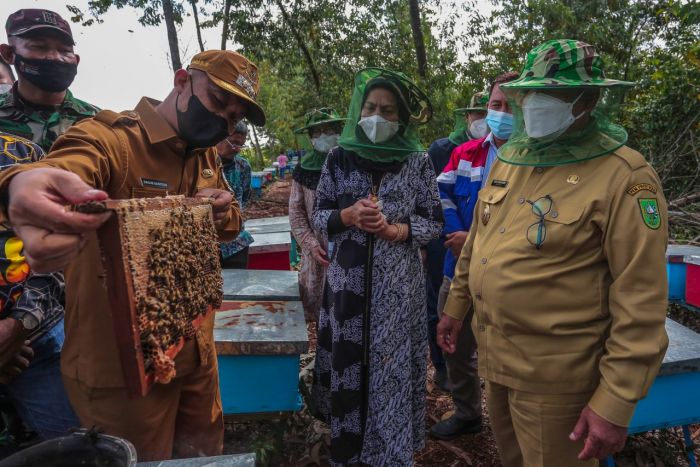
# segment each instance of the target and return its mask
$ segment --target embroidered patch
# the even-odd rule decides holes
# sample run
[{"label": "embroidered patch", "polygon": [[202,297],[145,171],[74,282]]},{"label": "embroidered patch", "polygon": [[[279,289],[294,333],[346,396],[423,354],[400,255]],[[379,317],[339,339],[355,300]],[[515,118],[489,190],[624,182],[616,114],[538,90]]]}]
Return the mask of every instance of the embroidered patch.
[{"label": "embroidered patch", "polygon": [[658,207],[658,203],[656,198],[639,198],[638,201],[640,208],[643,220],[646,226],[651,229],[655,230],[659,228],[661,224],[661,220],[659,211]]},{"label": "embroidered patch", "polygon": [[657,193],[657,189],[654,185],[646,183],[640,183],[632,186],[627,189],[627,193],[632,196],[641,191],[649,191],[655,194]]},{"label": "embroidered patch", "polygon": [[573,175],[569,175],[567,179],[567,183],[576,185],[580,180],[580,178],[578,175],[572,174]]},{"label": "embroidered patch", "polygon": [[209,169],[203,169],[202,174],[203,178],[211,178],[214,174],[213,170]]},{"label": "embroidered patch", "polygon": [[158,180],[143,178],[142,176],[141,181],[142,187],[146,187],[155,188],[159,189],[166,190],[168,189],[168,185],[166,182]]},{"label": "embroidered patch", "polygon": [[494,179],[491,184],[492,186],[501,187],[503,188],[507,186],[508,182],[509,181],[504,180],[500,180]]}]

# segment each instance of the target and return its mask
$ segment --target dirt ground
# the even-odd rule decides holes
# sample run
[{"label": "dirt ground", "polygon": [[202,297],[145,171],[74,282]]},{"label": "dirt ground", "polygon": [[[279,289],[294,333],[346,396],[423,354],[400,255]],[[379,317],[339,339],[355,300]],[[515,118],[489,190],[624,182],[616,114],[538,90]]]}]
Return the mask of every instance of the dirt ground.
[{"label": "dirt ground", "polygon": [[[225,452],[230,453],[255,451],[262,465],[300,467],[304,466],[327,465],[329,434],[328,427],[313,418],[306,408],[297,413],[278,420],[226,421]],[[449,442],[433,440],[427,434],[428,428],[452,409],[450,396],[432,384],[433,370],[431,366],[427,386],[426,447],[415,456],[415,466],[422,467],[500,466],[497,452],[488,421],[488,412],[484,401],[484,430],[476,435],[466,435]],[[625,449],[615,457],[619,467],[664,467],[688,464],[680,429],[654,431],[629,437]],[[245,211],[246,218],[268,217],[286,215],[291,180],[276,182],[266,188],[261,198],[250,202]],[[669,308],[669,317],[700,333],[700,314],[675,305]],[[308,325],[310,348],[309,353],[302,356],[301,377],[305,387],[310,387],[315,346],[315,328],[312,324]],[[695,443],[700,437],[700,426],[691,426],[691,432]],[[696,447],[695,454],[700,454],[700,449]]]}]

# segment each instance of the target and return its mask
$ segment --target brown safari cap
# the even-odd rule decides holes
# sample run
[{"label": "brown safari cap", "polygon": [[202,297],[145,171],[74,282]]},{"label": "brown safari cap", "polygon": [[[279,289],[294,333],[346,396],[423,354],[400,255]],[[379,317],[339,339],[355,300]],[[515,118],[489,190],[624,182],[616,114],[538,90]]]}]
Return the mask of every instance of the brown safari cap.
[{"label": "brown safari cap", "polygon": [[41,30],[52,30],[52,32],[58,32],[60,37],[68,42],[69,44],[74,45],[74,41],[70,27],[68,22],[61,17],[58,13],[48,10],[42,9],[20,9],[9,16],[6,22],[6,32],[8,37],[13,36],[21,36],[31,32],[37,32]]},{"label": "brown safari cap", "polygon": [[257,126],[264,126],[266,119],[263,109],[256,101],[259,90],[259,79],[256,65],[239,53],[226,50],[209,50],[194,55],[189,67],[205,72],[210,80],[223,89],[240,97],[248,102],[248,111],[246,117],[249,121]]}]

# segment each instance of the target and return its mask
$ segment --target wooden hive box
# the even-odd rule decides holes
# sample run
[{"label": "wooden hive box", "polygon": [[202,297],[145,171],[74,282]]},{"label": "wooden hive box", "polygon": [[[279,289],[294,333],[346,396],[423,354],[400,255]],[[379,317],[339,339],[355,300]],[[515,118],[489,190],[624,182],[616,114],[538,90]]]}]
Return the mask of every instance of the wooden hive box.
[{"label": "wooden hive box", "polygon": [[77,206],[76,210],[87,212],[113,210],[115,214],[97,231],[106,277],[106,284],[125,383],[130,397],[140,397],[146,395],[154,383],[168,383],[175,375],[174,358],[182,348],[186,339],[192,338],[205,317],[221,304],[223,292],[218,243],[209,200],[171,196],[170,197],[93,202]]},{"label": "wooden hive box", "polygon": [[259,300],[242,300],[224,301],[215,316],[214,336],[218,361],[221,398],[224,415],[246,418],[254,414],[274,414],[297,411],[302,407],[299,389],[300,355],[308,351],[308,338],[302,303],[298,301],[273,300],[268,298]]}]

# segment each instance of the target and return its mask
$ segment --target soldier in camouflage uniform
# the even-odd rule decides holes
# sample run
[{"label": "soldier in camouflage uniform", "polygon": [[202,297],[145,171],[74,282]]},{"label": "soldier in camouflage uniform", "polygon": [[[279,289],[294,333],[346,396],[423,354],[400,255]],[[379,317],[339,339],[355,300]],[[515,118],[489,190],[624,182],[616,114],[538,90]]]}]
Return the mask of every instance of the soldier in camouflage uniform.
[{"label": "soldier in camouflage uniform", "polygon": [[605,78],[600,57],[593,46],[576,40],[551,40],[531,50],[519,78],[501,86],[514,113],[513,135],[500,148],[484,187],[480,190],[469,235],[458,260],[456,272],[438,329],[438,341],[446,352],[453,352],[462,319],[473,309],[472,329],[478,341],[478,373],[485,379],[490,421],[504,466],[598,466],[598,460],[622,449],[636,403],[645,396],[658,373],[668,342],[664,327],[667,302],[667,280],[664,271],[667,240],[667,207],[657,174],[640,153],[626,146],[628,132],[613,121],[625,91],[634,83]]},{"label": "soldier in camouflage uniform", "polygon": [[76,122],[95,115],[99,108],[75,98],[68,89],[76,74],[79,57],[73,50],[74,43],[69,24],[56,13],[47,10],[23,9],[11,14],[5,25],[9,43],[0,45],[0,53],[6,62],[15,66],[19,79],[8,92],[0,95],[0,130],[32,141],[48,151],[55,140]]}]

